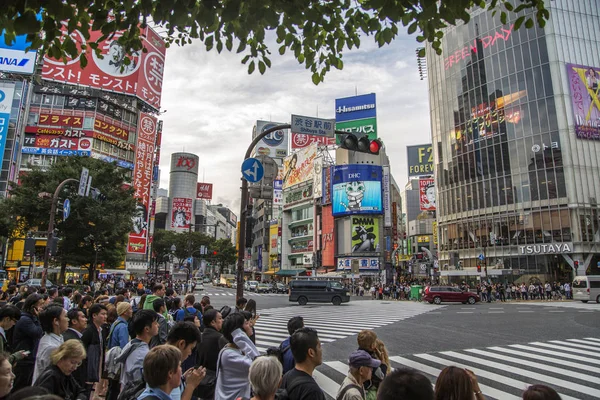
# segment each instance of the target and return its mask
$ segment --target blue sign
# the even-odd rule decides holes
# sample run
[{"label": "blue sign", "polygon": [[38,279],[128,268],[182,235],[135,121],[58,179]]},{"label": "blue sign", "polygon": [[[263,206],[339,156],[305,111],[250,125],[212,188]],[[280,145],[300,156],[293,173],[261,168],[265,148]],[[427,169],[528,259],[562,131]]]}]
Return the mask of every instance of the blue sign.
[{"label": "blue sign", "polygon": [[274,180],[273,183],[273,189],[276,190],[282,190],[283,188],[283,181],[281,180]]},{"label": "blue sign", "polygon": [[70,201],[69,199],[65,199],[63,203],[63,220],[65,220],[69,217],[70,213]]},{"label": "blue sign", "polygon": [[45,155],[68,156],[91,156],[91,151],[78,150],[60,149],[45,148],[31,147],[22,147],[22,154],[38,154]]},{"label": "blue sign", "polygon": [[130,162],[120,160],[110,156],[106,156],[100,155],[95,154],[94,157],[103,161],[111,163],[116,163],[116,165],[122,168],[124,168],[132,170],[134,169],[134,164]]},{"label": "blue sign", "polygon": [[338,99],[335,102],[336,122],[341,122],[376,117],[376,96],[374,92],[370,94],[368,94],[350,97]]},{"label": "blue sign", "polygon": [[12,84],[3,84],[0,88],[0,165],[2,165],[4,153],[5,152],[6,140],[8,134],[9,124],[12,109],[13,97],[15,89],[15,85],[11,83]]},{"label": "blue sign", "polygon": [[[27,74],[31,74],[34,72],[37,53],[36,51],[24,51],[32,44],[26,40],[26,35],[18,35],[10,46],[6,44],[4,30],[0,35],[0,71]],[[41,13],[37,15],[37,19],[41,21]]]},{"label": "blue sign", "polygon": [[241,168],[243,176],[247,181],[253,183],[258,182],[263,179],[264,173],[264,168],[262,164],[258,159],[254,158],[249,158],[243,161],[242,168]]},{"label": "blue sign", "polygon": [[341,165],[339,166],[334,166],[332,172],[332,215],[337,216],[363,214],[383,214],[382,197],[382,167],[371,165]]},{"label": "blue sign", "polygon": [[483,261],[485,258],[486,257],[482,254],[480,254],[478,258],[479,258],[479,260]]}]

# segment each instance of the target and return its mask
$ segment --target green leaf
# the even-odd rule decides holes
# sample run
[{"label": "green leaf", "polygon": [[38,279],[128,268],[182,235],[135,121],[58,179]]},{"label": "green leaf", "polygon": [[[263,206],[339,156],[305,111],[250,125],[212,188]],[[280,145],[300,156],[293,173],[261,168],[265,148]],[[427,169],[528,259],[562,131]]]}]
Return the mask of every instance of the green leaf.
[{"label": "green leaf", "polygon": [[304,63],[305,59],[305,55],[303,54],[299,54],[297,57],[297,59],[300,64]]},{"label": "green leaf", "polygon": [[80,64],[81,68],[85,68],[87,66],[88,62],[87,58],[85,54],[81,54],[80,57]]},{"label": "green leaf", "polygon": [[265,57],[263,57],[263,59],[265,63],[268,68],[271,68],[271,62],[269,58]]},{"label": "green leaf", "polygon": [[280,55],[284,55],[286,51],[287,47],[285,45],[281,45],[279,49],[279,53]]},{"label": "green leaf", "polygon": [[534,21],[530,18],[525,22],[525,26],[527,29],[531,29],[534,25]]},{"label": "green leaf", "polygon": [[266,66],[264,62],[263,61],[259,61],[258,65],[259,71],[261,75],[265,75],[264,74],[266,70]]},{"label": "green leaf", "polygon": [[255,62],[254,60],[249,64],[248,69],[248,74],[252,74],[254,72],[255,68]]},{"label": "green leaf", "polygon": [[241,60],[242,64],[246,64],[249,59],[250,59],[250,55],[246,55],[242,60],[242,62]]},{"label": "green leaf", "polygon": [[218,41],[216,46],[218,54],[219,52],[220,54],[223,49],[223,43],[220,41]]},{"label": "green leaf", "polygon": [[525,20],[525,16],[518,17],[514,24],[514,29],[515,31],[518,30],[524,21]]},{"label": "green leaf", "polygon": [[316,71],[314,74],[313,72],[311,79],[312,77],[312,82],[316,85],[318,85],[322,80],[320,76]]},{"label": "green leaf", "polygon": [[417,31],[418,26],[417,22],[413,22],[408,28],[407,33],[410,35]]}]

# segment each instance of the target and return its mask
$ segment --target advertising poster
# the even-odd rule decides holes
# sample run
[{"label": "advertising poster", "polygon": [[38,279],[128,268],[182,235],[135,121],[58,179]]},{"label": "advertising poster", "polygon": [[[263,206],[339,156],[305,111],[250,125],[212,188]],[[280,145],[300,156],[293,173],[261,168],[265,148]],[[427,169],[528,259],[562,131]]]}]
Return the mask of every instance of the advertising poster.
[{"label": "advertising poster", "polygon": [[409,178],[414,177],[430,175],[434,175],[432,144],[423,144],[423,145],[407,146],[407,151],[408,173]]},{"label": "advertising poster", "polygon": [[171,228],[185,230],[189,229],[192,219],[192,199],[188,198],[173,198],[172,209]]},{"label": "advertising poster", "polygon": [[281,180],[274,180],[273,183],[273,205],[278,206],[282,206],[283,204],[283,181]]},{"label": "advertising poster", "polygon": [[357,263],[359,268],[359,271],[364,272],[378,271],[380,263],[378,258],[338,258],[337,269],[339,271],[351,271],[353,261]]},{"label": "advertising poster", "polygon": [[335,255],[334,232],[334,228],[335,222],[332,213],[332,206],[322,206],[321,239],[321,261],[323,267],[331,267],[335,266]]},{"label": "advertising poster", "polygon": [[[344,131],[355,134],[359,138],[363,136],[367,136],[371,139],[377,139],[376,104],[376,95],[373,93],[363,95],[348,97],[335,100],[335,110],[336,130]],[[341,144],[342,135],[336,135],[336,143]]]},{"label": "advertising poster", "polygon": [[333,167],[332,178],[332,197],[333,215],[337,216],[357,214],[379,214],[383,213],[382,200],[382,167],[371,165],[342,165]]},{"label": "advertising poster", "polygon": [[[27,52],[25,51],[32,43],[27,41],[26,35],[20,35],[16,36],[12,44],[7,46],[4,32],[2,31],[0,35],[0,59],[2,62],[0,65],[0,71],[12,73],[33,74],[36,62],[37,51],[32,50]],[[41,14],[38,14],[36,19],[41,20]]]},{"label": "advertising poster", "polygon": [[304,148],[312,144],[316,144],[318,146],[322,146],[333,145],[336,143],[334,138],[304,134],[292,133],[291,146],[292,150]]},{"label": "advertising poster", "polygon": [[[14,84],[5,83],[1,83],[0,86],[0,166],[2,165],[9,125],[15,88]],[[0,39],[4,39],[1,36]]]},{"label": "advertising poster", "polygon": [[284,159],[283,188],[284,189],[300,184],[304,182],[313,180],[314,168],[313,164],[317,154],[317,148],[315,144],[294,153]]},{"label": "advertising poster", "polygon": [[352,253],[376,252],[380,251],[379,236],[379,218],[371,216],[352,216]]},{"label": "advertising poster", "polygon": [[203,183],[199,182],[198,184],[197,182],[197,198],[207,200],[212,200],[213,184],[211,183]]},{"label": "advertising poster", "polygon": [[275,266],[272,265],[277,262],[278,248],[278,224],[277,220],[275,220],[270,222],[269,233],[269,269],[271,269]]},{"label": "advertising poster", "polygon": [[419,184],[420,210],[425,211],[435,211],[436,207],[435,190],[434,179],[420,179]]},{"label": "advertising poster", "polygon": [[320,156],[315,158],[314,164],[313,187],[313,198],[317,199],[321,198],[323,194],[322,190],[323,182],[323,158],[324,157]]},{"label": "advertising poster", "polygon": [[577,138],[592,140],[600,140],[600,68],[580,65],[567,64],[568,81],[571,93],[571,98],[574,116],[575,134]]},{"label": "advertising poster", "polygon": [[[143,38],[143,45],[147,52],[141,51],[129,56],[131,61],[129,65],[124,65],[125,51],[118,41],[123,32],[118,32],[108,40],[100,42],[99,47],[103,56],[102,60],[93,52],[87,56],[88,64],[85,69],[81,69],[79,62],[80,57],[73,59],[68,59],[66,64],[61,60],[52,59],[48,56],[44,57],[42,73],[43,79],[71,84],[77,84],[129,95],[134,95],[156,109],[160,107],[166,48],[164,41],[156,32],[149,28],[144,28],[139,35]],[[74,31],[70,36],[79,48],[88,42],[79,31]],[[96,31],[90,33],[89,41],[95,41],[103,35]],[[62,31],[66,32],[66,28]]]},{"label": "advertising poster", "polygon": [[[286,157],[288,153],[288,132],[287,128],[282,130],[278,130],[271,133],[258,142],[253,151],[253,155],[259,154],[266,155],[272,158],[277,158],[282,159]],[[252,137],[253,139],[259,134],[278,125],[285,125],[282,123],[258,120],[254,128]]]},{"label": "advertising poster", "polygon": [[150,196],[154,155],[154,149],[157,131],[157,122],[155,117],[149,114],[144,113],[140,113],[140,118],[138,122],[138,134],[136,146],[132,184],[134,191],[134,196],[137,201],[136,213],[133,218],[132,222],[133,228],[129,235],[128,246],[127,250],[129,253],[146,254],[148,241],[148,226],[150,202]]}]

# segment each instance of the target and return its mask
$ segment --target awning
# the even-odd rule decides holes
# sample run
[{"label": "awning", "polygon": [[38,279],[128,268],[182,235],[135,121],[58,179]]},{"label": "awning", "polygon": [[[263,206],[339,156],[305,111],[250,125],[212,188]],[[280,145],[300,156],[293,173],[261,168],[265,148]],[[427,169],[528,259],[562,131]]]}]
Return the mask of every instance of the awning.
[{"label": "awning", "polygon": [[276,272],[275,275],[282,276],[295,276],[306,271],[305,269],[283,269]]},{"label": "awning", "polygon": [[279,271],[277,270],[269,270],[265,272],[262,272],[263,275],[273,275],[277,273]]}]

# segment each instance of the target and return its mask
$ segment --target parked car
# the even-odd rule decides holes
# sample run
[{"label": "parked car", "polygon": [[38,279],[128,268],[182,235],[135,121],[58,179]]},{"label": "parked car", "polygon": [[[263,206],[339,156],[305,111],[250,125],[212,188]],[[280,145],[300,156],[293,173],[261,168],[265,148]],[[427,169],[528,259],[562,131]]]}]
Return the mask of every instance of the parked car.
[{"label": "parked car", "polygon": [[431,303],[440,304],[443,302],[459,302],[465,304],[474,304],[480,301],[480,297],[476,293],[462,290],[458,287],[446,286],[432,286],[425,289],[424,293],[423,300]]},{"label": "parked car", "polygon": [[269,284],[263,283],[259,283],[256,288],[255,291],[258,293],[268,293],[271,291],[270,286]]},{"label": "parked car", "polygon": [[248,281],[245,281],[244,284],[244,291],[249,291],[250,289],[249,290],[249,285]]},{"label": "parked car", "polygon": [[195,291],[203,291],[204,289],[204,287],[203,282],[196,282]]},{"label": "parked car", "polygon": [[258,281],[248,281],[248,290],[252,292],[255,291],[256,291],[258,284],[259,284]]},{"label": "parked car", "polygon": [[[29,279],[26,281],[18,284],[17,286],[22,286],[27,285],[25,286],[39,288],[41,287],[41,279]],[[46,280],[46,288],[52,288],[56,286],[53,283],[48,280]]]},{"label": "parked car", "polygon": [[203,283],[209,283],[211,282],[210,278],[206,277],[203,279]]},{"label": "parked car", "polygon": [[288,286],[282,283],[275,283],[274,285],[273,292],[276,293],[282,293],[287,294],[288,292]]}]

